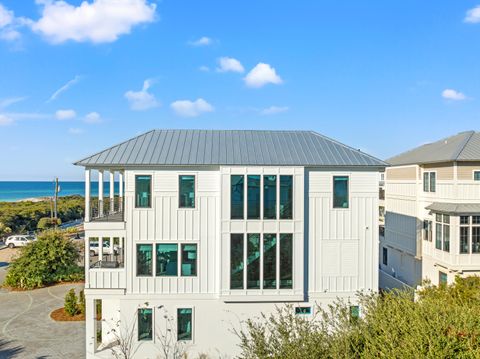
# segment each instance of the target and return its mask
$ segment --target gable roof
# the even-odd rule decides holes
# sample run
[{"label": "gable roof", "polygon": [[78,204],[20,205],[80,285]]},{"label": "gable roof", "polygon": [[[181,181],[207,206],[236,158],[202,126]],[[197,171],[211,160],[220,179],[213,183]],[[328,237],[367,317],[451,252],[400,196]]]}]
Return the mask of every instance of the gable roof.
[{"label": "gable roof", "polygon": [[480,132],[470,131],[466,131],[440,140],[435,142],[423,145],[393,157],[386,160],[389,164],[394,165],[421,164],[441,162],[462,161],[476,161],[480,160]]},{"label": "gable roof", "polygon": [[173,165],[282,165],[315,166],[368,166],[385,167],[385,162],[317,133],[310,131],[262,131],[240,130],[153,130],[138,136],[78,161],[75,165],[90,167],[100,166]]}]

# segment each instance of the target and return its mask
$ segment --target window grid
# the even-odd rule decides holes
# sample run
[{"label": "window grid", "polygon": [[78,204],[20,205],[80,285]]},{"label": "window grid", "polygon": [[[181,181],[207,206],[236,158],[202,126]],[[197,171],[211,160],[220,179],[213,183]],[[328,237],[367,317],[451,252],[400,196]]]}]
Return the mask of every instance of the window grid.
[{"label": "window grid", "polygon": [[424,171],[423,174],[423,191],[426,192],[436,192],[436,172],[432,171]]},{"label": "window grid", "polygon": [[436,214],[436,231],[435,238],[436,236],[435,247],[436,249],[445,251],[446,252],[450,252],[450,216],[448,215]]},{"label": "window grid", "polygon": [[480,216],[460,216],[460,244],[459,253],[461,254],[480,253]]}]

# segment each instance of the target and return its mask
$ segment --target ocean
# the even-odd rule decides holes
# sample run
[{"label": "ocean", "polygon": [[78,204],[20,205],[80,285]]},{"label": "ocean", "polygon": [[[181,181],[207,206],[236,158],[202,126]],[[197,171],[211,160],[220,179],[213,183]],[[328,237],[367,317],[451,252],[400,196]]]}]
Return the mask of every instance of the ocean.
[{"label": "ocean", "polygon": [[[29,198],[44,197],[52,197],[54,194],[54,185],[53,181],[0,181],[0,201],[7,201],[11,202]],[[78,195],[85,196],[85,182],[81,181],[76,182],[72,181],[59,181],[60,191],[59,196]],[[91,181],[91,192],[92,196],[98,196],[98,182]],[[105,196],[108,194],[109,187],[109,183],[105,182],[104,186]],[[115,183],[115,193],[118,194],[118,183]]]}]

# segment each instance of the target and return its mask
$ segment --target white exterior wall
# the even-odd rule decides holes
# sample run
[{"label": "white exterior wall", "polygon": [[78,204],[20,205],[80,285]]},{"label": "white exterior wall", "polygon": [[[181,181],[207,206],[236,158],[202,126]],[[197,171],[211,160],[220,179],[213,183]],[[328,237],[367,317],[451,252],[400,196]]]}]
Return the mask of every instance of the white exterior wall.
[{"label": "white exterior wall", "polygon": [[[480,254],[460,254],[459,225],[459,216],[450,216],[450,253],[435,248],[435,214],[424,208],[435,202],[458,203],[480,203],[480,182],[472,180],[457,180],[457,164],[451,163],[453,179],[436,179],[436,192],[423,192],[423,171],[435,172],[435,168],[424,168],[418,165],[390,167],[396,169],[414,166],[417,174],[416,179],[393,180],[386,175],[386,214],[385,237],[380,244],[379,253],[382,270],[391,275],[395,272],[395,277],[411,286],[416,286],[424,279],[429,279],[434,285],[439,283],[439,270],[447,274],[449,283],[453,282],[456,275],[480,274]],[[432,241],[424,241],[422,232],[423,220],[431,220],[433,225]],[[382,247],[388,248],[388,266],[383,265],[382,260]],[[384,287],[381,282],[379,287]]]},{"label": "white exterior wall", "polygon": [[[188,347],[190,354],[207,353],[214,357],[235,355],[238,351],[238,339],[229,330],[238,325],[240,321],[273,311],[276,305],[288,302],[298,305],[329,304],[338,297],[353,297],[358,290],[378,290],[378,171],[346,169],[341,171],[330,169],[294,167],[250,167],[225,166],[204,168],[165,168],[154,170],[131,169],[125,171],[125,223],[86,223],[86,237],[97,237],[108,232],[108,227],[125,237],[125,269],[89,269],[87,273],[86,296],[87,308],[93,308],[93,299],[102,299],[110,314],[120,309],[121,319],[126,323],[134,318],[137,309],[146,305],[154,309],[154,330],[161,330],[163,323],[163,308],[174,318],[178,307],[194,308],[194,341]],[[230,290],[229,278],[230,264],[230,233],[293,233],[293,290]],[[294,179],[293,220],[230,220],[230,178],[231,174],[292,175]],[[198,243],[197,277],[137,277],[135,252],[137,243]],[[178,178],[179,174],[194,174],[196,178],[196,207],[192,209],[178,209]],[[134,207],[135,178],[137,174],[152,175],[152,209],[138,209]],[[333,175],[349,175],[349,209],[333,209]],[[87,315],[87,358],[111,357],[110,350],[96,351],[93,339],[95,334],[92,316]],[[139,347],[134,358],[155,358],[160,354],[158,337],[151,342],[136,343],[136,329],[134,344]],[[101,330],[109,330],[108,317]]]}]

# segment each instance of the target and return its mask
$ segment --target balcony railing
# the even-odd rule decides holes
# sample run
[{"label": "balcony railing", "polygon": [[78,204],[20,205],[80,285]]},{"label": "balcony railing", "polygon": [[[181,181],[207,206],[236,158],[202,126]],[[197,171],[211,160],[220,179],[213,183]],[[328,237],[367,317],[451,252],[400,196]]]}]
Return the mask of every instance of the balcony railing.
[{"label": "balcony railing", "polygon": [[95,198],[91,199],[90,204],[90,209],[91,221],[102,221],[107,222],[111,221],[116,222],[120,222],[124,221],[124,198],[117,196],[113,198],[112,202],[110,198],[105,198],[102,200]]}]

